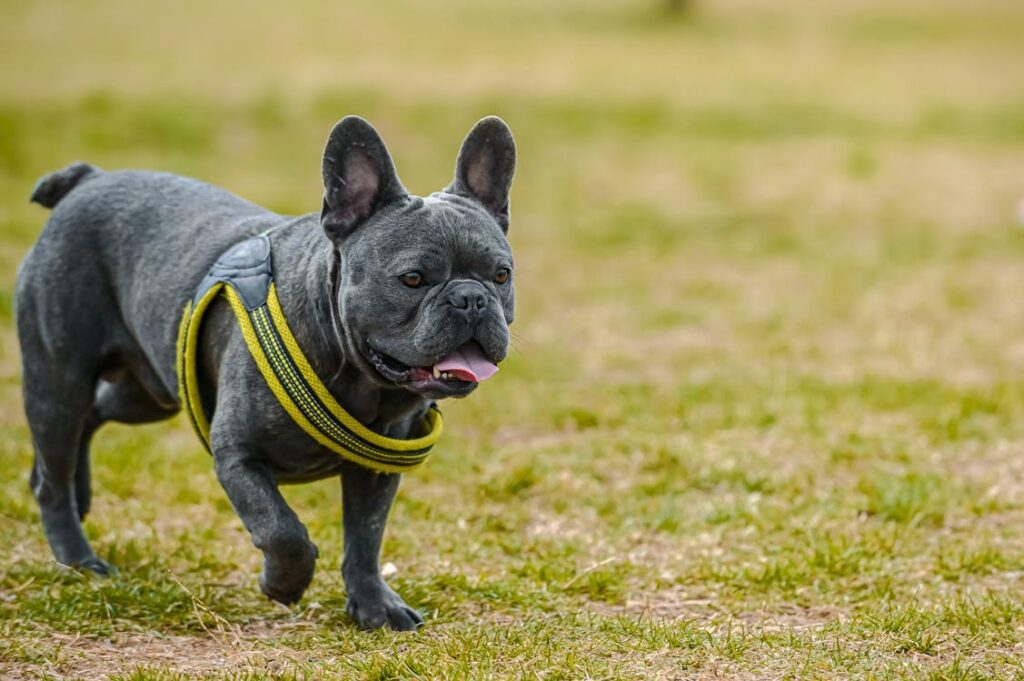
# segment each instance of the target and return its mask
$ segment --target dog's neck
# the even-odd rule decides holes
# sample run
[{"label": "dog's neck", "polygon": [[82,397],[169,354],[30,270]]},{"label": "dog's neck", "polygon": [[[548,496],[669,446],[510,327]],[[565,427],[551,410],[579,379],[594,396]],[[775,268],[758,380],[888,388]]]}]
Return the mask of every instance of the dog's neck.
[{"label": "dog's neck", "polygon": [[412,417],[425,411],[429,404],[424,398],[399,387],[383,387],[363,372],[373,370],[354,358],[358,349],[351,346],[337,307],[340,258],[334,246],[324,238],[297,238],[295,232],[282,235],[281,249],[275,249],[275,279],[286,318],[293,333],[317,374],[340,404],[354,417],[376,432],[395,437],[408,437],[410,433],[402,432]]}]

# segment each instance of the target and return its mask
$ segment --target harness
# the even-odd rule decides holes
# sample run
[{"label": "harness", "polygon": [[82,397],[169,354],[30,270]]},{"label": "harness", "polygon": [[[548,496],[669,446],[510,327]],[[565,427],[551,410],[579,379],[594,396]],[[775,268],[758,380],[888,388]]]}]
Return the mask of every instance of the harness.
[{"label": "harness", "polygon": [[223,253],[200,284],[194,297],[185,307],[180,326],[177,345],[177,361],[181,401],[193,427],[206,449],[210,451],[210,417],[201,401],[197,367],[198,342],[203,315],[214,300],[222,293],[232,308],[249,351],[272,393],[296,424],[319,443],[352,463],[383,473],[400,473],[410,471],[421,465],[442,434],[443,424],[441,414],[436,405],[431,405],[422,424],[424,435],[413,439],[394,439],[373,432],[348,413],[335,399],[317,375],[288,327],[275,287],[269,237],[264,234],[240,242]]}]

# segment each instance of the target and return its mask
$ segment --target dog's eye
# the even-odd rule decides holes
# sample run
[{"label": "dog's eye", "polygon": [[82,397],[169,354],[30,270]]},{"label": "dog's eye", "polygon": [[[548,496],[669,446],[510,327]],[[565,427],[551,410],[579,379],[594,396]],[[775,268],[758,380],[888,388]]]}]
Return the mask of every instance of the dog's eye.
[{"label": "dog's eye", "polygon": [[507,283],[510,277],[510,270],[507,268],[500,268],[495,275],[494,280],[499,285]]},{"label": "dog's eye", "polygon": [[423,281],[423,277],[421,273],[416,271],[412,271],[404,274],[400,278],[401,282],[408,287],[412,288],[416,288],[422,285]]}]

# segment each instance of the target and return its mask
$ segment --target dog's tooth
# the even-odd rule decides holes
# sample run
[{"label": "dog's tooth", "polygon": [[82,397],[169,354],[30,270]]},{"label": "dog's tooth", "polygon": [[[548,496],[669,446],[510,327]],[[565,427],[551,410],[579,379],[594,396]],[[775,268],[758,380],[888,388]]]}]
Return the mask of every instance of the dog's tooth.
[{"label": "dog's tooth", "polygon": [[433,366],[433,374],[434,378],[439,378],[441,374],[440,370],[435,366],[434,368]]}]

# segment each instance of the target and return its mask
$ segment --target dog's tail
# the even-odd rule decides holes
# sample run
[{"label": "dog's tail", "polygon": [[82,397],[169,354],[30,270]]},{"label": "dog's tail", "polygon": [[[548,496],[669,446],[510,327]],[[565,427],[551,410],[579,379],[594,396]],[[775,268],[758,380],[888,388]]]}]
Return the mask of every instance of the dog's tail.
[{"label": "dog's tail", "polygon": [[100,172],[99,168],[84,162],[76,162],[60,170],[49,174],[41,178],[36,185],[29,200],[52,210],[68,193],[86,179]]}]

